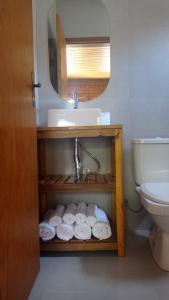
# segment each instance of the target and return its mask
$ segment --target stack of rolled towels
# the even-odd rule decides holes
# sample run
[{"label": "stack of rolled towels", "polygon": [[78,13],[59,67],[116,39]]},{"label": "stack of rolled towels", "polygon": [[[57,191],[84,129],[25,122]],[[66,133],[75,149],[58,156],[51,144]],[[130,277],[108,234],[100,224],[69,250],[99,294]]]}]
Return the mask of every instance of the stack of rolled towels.
[{"label": "stack of rolled towels", "polygon": [[74,237],[80,240],[87,240],[91,239],[92,234],[96,238],[100,240],[108,239],[112,234],[110,224],[108,218],[106,214],[102,209],[97,207],[97,205],[92,203],[87,205],[85,202],[79,202],[78,204],[70,203],[66,207],[61,204],[57,205],[56,209],[47,211],[42,222],[39,225],[39,233],[40,237],[43,241],[47,241],[53,239],[56,235],[60,240],[69,241]]}]

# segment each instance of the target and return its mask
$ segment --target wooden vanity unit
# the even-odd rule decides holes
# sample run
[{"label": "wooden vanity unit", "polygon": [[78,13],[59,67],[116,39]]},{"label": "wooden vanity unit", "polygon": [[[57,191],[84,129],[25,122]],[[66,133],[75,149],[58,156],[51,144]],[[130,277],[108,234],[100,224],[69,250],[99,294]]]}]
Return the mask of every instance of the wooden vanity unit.
[{"label": "wooden vanity unit", "polygon": [[[47,207],[47,193],[53,191],[58,193],[63,192],[67,193],[68,192],[94,192],[112,192],[112,237],[106,240],[100,241],[94,238],[88,241],[81,241],[76,239],[66,242],[57,239],[47,242],[41,242],[41,251],[86,251],[109,250],[116,250],[119,256],[125,256],[124,231],[124,216],[123,197],[122,162],[122,125],[98,125],[96,126],[62,127],[41,127],[37,129],[38,145],[39,177],[40,215],[43,215]],[[51,174],[46,174],[45,147],[47,140],[58,139],[65,139],[76,138],[74,137],[83,138],[97,138],[102,137],[111,139],[111,167],[112,171],[111,174],[83,175],[80,181],[76,182],[74,175],[66,175],[62,174],[56,175]]]}]

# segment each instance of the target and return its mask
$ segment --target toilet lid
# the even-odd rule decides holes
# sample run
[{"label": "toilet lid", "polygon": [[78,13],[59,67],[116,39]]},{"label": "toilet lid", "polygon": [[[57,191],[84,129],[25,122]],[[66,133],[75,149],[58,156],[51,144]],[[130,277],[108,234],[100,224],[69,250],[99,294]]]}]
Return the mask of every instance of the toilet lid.
[{"label": "toilet lid", "polygon": [[165,183],[143,183],[141,186],[140,190],[141,192],[145,197],[146,198],[152,201],[163,204],[169,204],[169,182]]}]

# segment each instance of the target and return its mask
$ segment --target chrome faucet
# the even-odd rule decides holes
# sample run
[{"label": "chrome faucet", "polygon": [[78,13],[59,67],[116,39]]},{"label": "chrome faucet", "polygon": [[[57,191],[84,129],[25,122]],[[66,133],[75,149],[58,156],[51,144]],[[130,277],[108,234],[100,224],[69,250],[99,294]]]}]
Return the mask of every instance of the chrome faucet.
[{"label": "chrome faucet", "polygon": [[72,98],[74,101],[74,109],[78,109],[79,108],[79,104],[77,92],[76,90],[73,90],[72,94]]}]

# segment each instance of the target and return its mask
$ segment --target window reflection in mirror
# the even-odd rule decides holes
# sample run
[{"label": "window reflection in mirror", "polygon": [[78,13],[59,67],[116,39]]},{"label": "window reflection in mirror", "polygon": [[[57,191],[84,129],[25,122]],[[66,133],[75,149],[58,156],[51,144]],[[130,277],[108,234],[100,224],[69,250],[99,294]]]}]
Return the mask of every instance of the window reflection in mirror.
[{"label": "window reflection in mirror", "polygon": [[93,99],[99,96],[107,87],[110,77],[110,50],[109,27],[107,10],[101,0],[56,0],[49,12],[48,21],[48,34],[49,56],[49,66],[51,82],[56,91],[63,99],[70,100],[74,91],[76,91],[78,96],[79,101],[85,101]]}]

